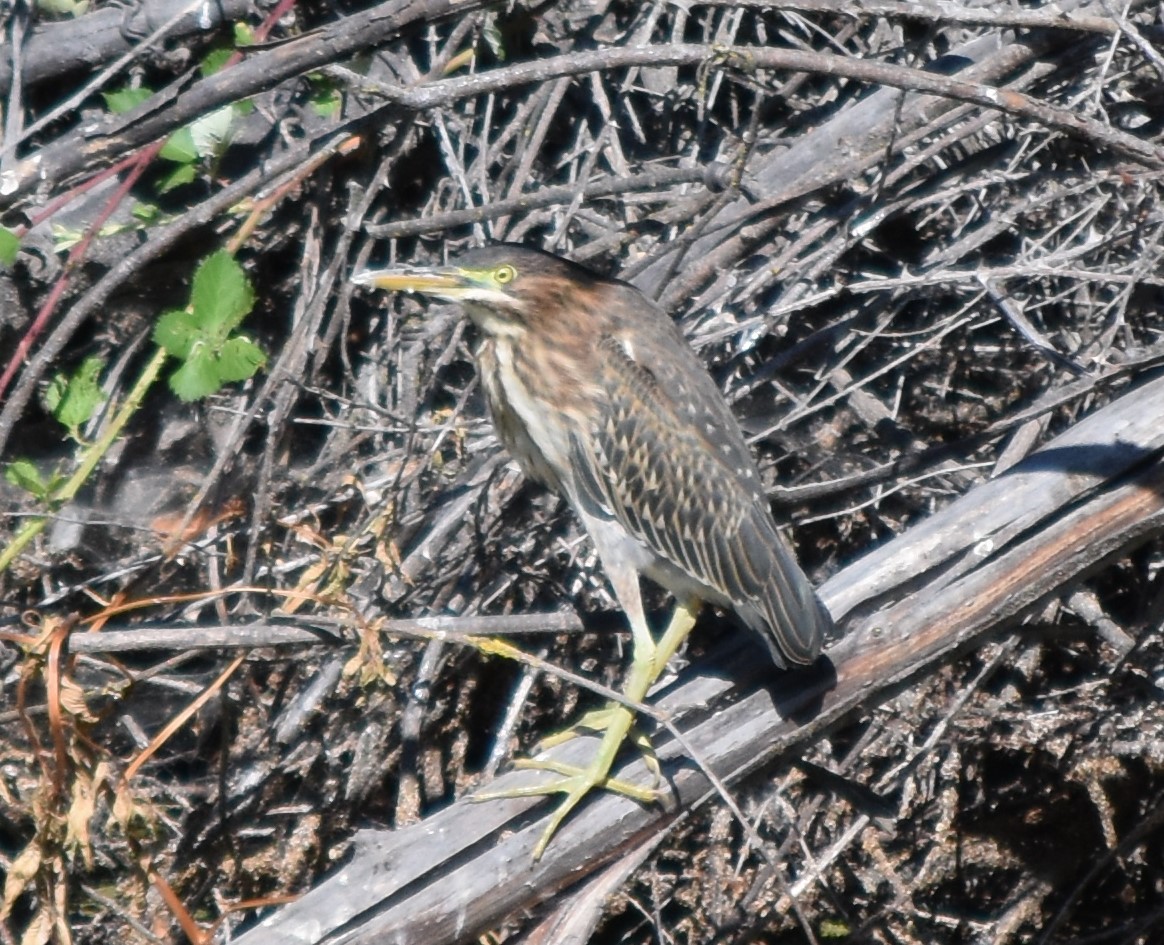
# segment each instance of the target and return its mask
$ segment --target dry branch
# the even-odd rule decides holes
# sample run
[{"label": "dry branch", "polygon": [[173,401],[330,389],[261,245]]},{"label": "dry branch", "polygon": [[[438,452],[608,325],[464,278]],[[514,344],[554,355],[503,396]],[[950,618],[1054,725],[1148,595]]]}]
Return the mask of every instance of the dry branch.
[{"label": "dry branch", "polygon": [[[167,38],[185,38],[193,34],[213,33],[224,24],[243,17],[254,8],[253,0],[220,0],[212,4],[200,4],[185,0],[148,0],[131,8],[112,6],[95,9],[75,18],[43,22],[29,34],[21,52],[21,77],[26,86],[54,80],[60,82],[71,73],[86,68],[101,67],[116,57],[136,50],[140,56],[147,48],[131,41],[148,35],[173,20]],[[0,60],[0,95],[8,94],[13,74],[13,63]]]}]

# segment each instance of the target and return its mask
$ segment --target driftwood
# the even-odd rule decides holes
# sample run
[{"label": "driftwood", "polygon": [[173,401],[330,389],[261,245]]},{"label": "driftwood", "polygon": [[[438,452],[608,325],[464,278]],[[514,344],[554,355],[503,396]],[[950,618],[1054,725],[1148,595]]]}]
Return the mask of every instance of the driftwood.
[{"label": "driftwood", "polygon": [[[729,651],[715,673],[693,670],[662,692],[654,706],[681,730],[683,743],[660,732],[655,739],[673,796],[670,809],[644,807],[612,794],[596,796],[563,827],[537,865],[528,856],[544,825],[545,803],[537,798],[473,803],[467,798],[417,824],[394,832],[365,832],[352,862],[295,903],[286,906],[239,939],[240,945],[287,943],[438,943],[471,940],[512,914],[554,898],[612,864],[631,858],[685,811],[716,795],[703,766],[727,784],[780,758],[792,757],[797,745],[822,733],[852,710],[884,700],[909,680],[1001,628],[1108,558],[1145,540],[1164,525],[1164,427],[1164,378],[1156,377],[1081,422],[1025,460],[835,576],[821,591],[830,608],[843,622],[845,633],[812,671],[765,679],[761,662],[746,641]],[[573,761],[593,747],[582,738],[551,754],[560,760]],[[496,781],[498,789],[527,783],[541,773],[511,772]],[[648,777],[641,760],[622,768],[618,776],[642,782]],[[899,598],[862,617],[856,612],[887,598]]]}]

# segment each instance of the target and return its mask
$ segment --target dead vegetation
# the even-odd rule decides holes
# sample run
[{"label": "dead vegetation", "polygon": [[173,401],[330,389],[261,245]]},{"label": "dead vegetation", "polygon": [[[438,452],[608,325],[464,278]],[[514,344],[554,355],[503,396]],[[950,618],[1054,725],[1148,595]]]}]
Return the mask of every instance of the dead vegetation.
[{"label": "dead vegetation", "polygon": [[[928,572],[975,573],[982,522],[1013,501],[1016,524],[982,559],[1044,533],[1019,514],[1038,503],[1039,488],[960,503],[1089,415],[1152,382],[1160,357],[1164,38],[1155,6],[1082,2],[1020,8],[896,2],[390,2],[358,10],[313,4],[213,9],[262,29],[251,38],[158,1],[127,13],[110,5],[58,22],[9,13],[0,83],[7,121],[0,163],[0,208],[22,251],[0,274],[0,457],[35,470],[40,483],[1,484],[0,663],[0,942],[209,941],[227,925],[240,932],[349,861],[359,828],[402,829],[446,808],[600,697],[470,636],[508,634],[526,652],[609,687],[621,676],[624,628],[588,546],[563,503],[526,483],[500,453],[481,409],[466,327],[453,310],[355,293],[346,276],[365,261],[426,261],[485,239],[535,243],[636,283],[677,317],[736,406],[808,571],[820,579],[854,569],[829,600],[854,636],[833,650],[838,668],[880,652],[862,636],[868,615],[933,604]],[[807,721],[794,745],[729,787],[742,821],[718,798],[659,824],[580,892],[546,881],[507,919],[441,938],[416,925],[407,940],[675,942],[1154,942],[1164,927],[1161,546],[1150,509],[1140,530],[1068,532],[1098,553],[1064,570],[1015,615],[1001,607],[926,663],[908,663],[911,640],[824,731]],[[244,266],[256,300],[239,330],[268,352],[263,370],[192,404],[176,398],[151,334],[161,312],[186,307],[197,265],[223,247]],[[1145,432],[1129,458],[1122,426],[1088,440],[1110,453],[1046,460],[1067,481],[1117,488],[1152,472],[1162,445]],[[914,545],[911,569],[876,587],[852,563],[954,507],[940,529],[959,554]],[[45,391],[97,354],[102,401],[71,441]],[[691,645],[692,664],[748,671],[730,622],[709,614]],[[186,164],[153,144],[194,122],[200,130]],[[134,110],[114,114],[101,91],[153,89]],[[200,70],[210,51],[255,39],[233,66]],[[755,678],[714,695],[726,704],[764,687]],[[1052,526],[1085,501],[1084,489],[1045,515]],[[97,74],[132,46],[138,54],[111,75]],[[357,921],[320,941],[359,939]],[[102,62],[71,53],[87,37]],[[58,484],[88,462],[73,493]],[[44,531],[20,537],[47,510]]]}]

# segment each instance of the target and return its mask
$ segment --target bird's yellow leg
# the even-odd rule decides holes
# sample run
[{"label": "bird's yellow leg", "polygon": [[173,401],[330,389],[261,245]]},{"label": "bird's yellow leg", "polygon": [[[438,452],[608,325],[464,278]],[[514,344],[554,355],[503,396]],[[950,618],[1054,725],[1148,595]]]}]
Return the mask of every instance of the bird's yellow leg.
[{"label": "bird's yellow leg", "polygon": [[[572,722],[568,728],[541,738],[537,743],[537,750],[543,750],[563,744],[577,737],[582,733],[600,733],[608,727],[613,707],[608,705],[598,709],[588,710],[576,721]],[[637,741],[646,737],[633,727],[629,737]]]},{"label": "bird's yellow leg", "polygon": [[667,628],[655,648],[655,660],[657,668],[652,684],[661,675],[667,664],[678,650],[694,626],[703,603],[696,598],[677,604]]},{"label": "bird's yellow leg", "polygon": [[[644,804],[652,803],[658,800],[659,792],[653,787],[649,788],[624,780],[607,776],[602,779],[600,786],[604,789],[630,798]],[[513,763],[513,768],[521,770],[542,770],[559,774],[566,778],[573,778],[584,770],[577,765],[548,759],[518,758]],[[525,796],[542,796],[563,791],[558,782],[554,782],[549,785],[533,786],[513,789],[495,793],[487,792],[474,795],[472,800],[479,801],[502,797]]]},{"label": "bird's yellow leg", "polygon": [[[657,644],[653,643],[654,653],[655,675],[651,682],[653,684],[691,630],[702,606],[700,601],[694,600],[676,606],[667,629]],[[588,711],[566,729],[540,739],[537,744],[538,750],[548,749],[567,742],[578,736],[579,732],[600,733],[608,728],[612,714],[619,706],[616,704]],[[636,727],[632,727],[628,736],[644,754],[651,754],[651,745],[648,737]]]},{"label": "bird's yellow leg", "polygon": [[[641,788],[633,786],[629,791],[625,782],[607,778],[602,786],[606,789],[620,793],[645,803],[656,800],[658,793],[656,789],[662,778],[661,767],[650,739],[638,726],[633,724],[624,739],[636,748],[652,777],[652,788]],[[588,711],[583,718],[566,729],[539,740],[535,749],[541,752],[575,739],[585,732],[599,736],[609,728],[615,708],[609,707]],[[522,769],[542,768],[546,770],[557,770],[562,767],[573,767],[576,772],[578,767],[526,759],[516,759],[513,766]]]},{"label": "bird's yellow leg", "polygon": [[[561,793],[567,795],[553,815],[533,851],[533,860],[539,859],[559,826],[591,789],[601,786],[644,802],[658,800],[658,791],[607,778],[621,747],[633,728],[634,712],[624,704],[612,704],[603,713],[601,742],[595,755],[588,765],[580,767],[531,759],[522,762],[520,767],[550,770],[561,775],[561,779],[537,786],[477,794],[475,800]],[[696,604],[681,604],[676,608],[668,627],[656,646],[640,610],[635,614],[628,609],[634,640],[633,661],[623,692],[629,703],[640,703],[693,626],[698,608]]]},{"label": "bird's yellow leg", "polygon": [[[692,628],[702,605],[697,599],[676,606],[667,629],[657,644],[652,643],[653,650],[654,675],[649,684],[653,685]],[[568,728],[539,740],[536,747],[539,751],[549,749],[578,737],[580,731],[601,734],[609,728],[615,712],[625,707],[613,704],[603,708],[588,711]],[[627,737],[641,753],[657,784],[662,776],[650,739],[636,726],[632,726]],[[549,765],[525,759],[516,762],[515,767],[551,769]],[[638,799],[637,793],[628,792],[609,783],[603,786]]]},{"label": "bird's yellow leg", "polygon": [[[606,704],[602,709],[592,709],[584,714],[577,722],[571,723],[569,728],[539,739],[537,751],[542,752],[559,745],[565,745],[567,741],[571,741],[585,732],[592,734],[600,734],[610,727],[610,717],[615,708]],[[651,739],[636,725],[632,725],[631,730],[626,735],[644,755],[651,755]],[[518,762],[518,767],[526,767],[523,763]]]}]

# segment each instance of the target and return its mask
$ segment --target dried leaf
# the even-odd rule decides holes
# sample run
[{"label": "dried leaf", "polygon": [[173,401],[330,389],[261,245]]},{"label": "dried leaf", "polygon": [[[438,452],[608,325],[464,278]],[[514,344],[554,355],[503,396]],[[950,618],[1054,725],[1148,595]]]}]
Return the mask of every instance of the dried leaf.
[{"label": "dried leaf", "polygon": [[45,945],[50,939],[51,932],[54,922],[52,917],[47,909],[41,908],[30,922],[20,940],[20,945]]},{"label": "dried leaf", "polygon": [[3,900],[0,904],[0,920],[7,918],[15,901],[37,874],[42,862],[42,852],[38,841],[33,839],[12,863],[5,878]]}]

